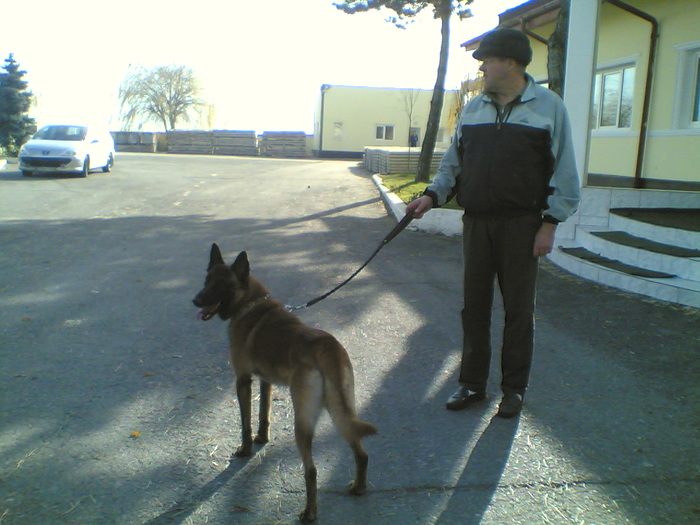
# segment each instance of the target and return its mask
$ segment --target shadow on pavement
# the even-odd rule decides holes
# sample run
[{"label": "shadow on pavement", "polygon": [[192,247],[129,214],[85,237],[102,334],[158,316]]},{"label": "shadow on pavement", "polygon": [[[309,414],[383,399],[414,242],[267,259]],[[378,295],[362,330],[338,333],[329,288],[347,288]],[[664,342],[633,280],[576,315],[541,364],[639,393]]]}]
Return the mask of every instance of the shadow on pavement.
[{"label": "shadow on pavement", "polygon": [[462,525],[479,525],[490,506],[494,494],[498,488],[510,457],[512,447],[518,430],[519,418],[507,420],[494,416],[489,423],[488,427],[481,433],[476,444],[469,455],[469,459],[459,480],[456,485],[463,488],[457,490],[442,513],[438,515],[435,523],[446,523],[454,523],[455,517],[460,516]]},{"label": "shadow on pavement", "polygon": [[184,497],[165,512],[157,517],[144,523],[144,525],[167,525],[172,524],[176,525],[184,522],[204,503],[208,500],[234,478],[244,465],[244,463],[231,461],[226,469],[221,472],[211,481],[190,495]]},{"label": "shadow on pavement", "polygon": [[[238,417],[223,323],[198,323],[191,300],[203,281],[210,243],[217,241],[230,261],[237,251],[248,250],[253,272],[284,302],[296,305],[330,289],[356,269],[394,225],[392,220],[343,213],[376,203],[377,199],[365,199],[294,219],[212,219],[203,215],[48,221],[4,221],[0,226],[4,249],[0,255],[0,360],[0,491],[5,523],[205,523],[290,521],[303,504],[303,478],[292,432],[291,402],[283,389],[275,389],[273,438],[252,461],[227,463],[239,440]],[[380,434],[365,440],[371,457],[368,494],[359,500],[345,495],[353,459],[343,440],[322,420],[314,447],[319,473],[319,523],[390,525],[401,523],[498,523],[506,503],[494,511],[495,500],[521,505],[525,517],[562,509],[572,512],[558,523],[578,522],[652,524],[693,522],[700,499],[698,472],[700,337],[697,312],[641,299],[576,279],[545,263],[540,274],[537,347],[531,388],[520,421],[493,420],[494,406],[457,413],[445,411],[444,401],[454,388],[460,348],[461,256],[458,240],[405,231],[343,293],[300,315],[308,324],[330,330],[347,346],[356,368],[357,394],[361,417],[379,426]],[[491,384],[498,385],[498,354],[495,350]],[[549,482],[572,489],[551,492]],[[497,402],[499,391],[492,385],[488,392]],[[233,508],[252,509],[233,516]]]}]

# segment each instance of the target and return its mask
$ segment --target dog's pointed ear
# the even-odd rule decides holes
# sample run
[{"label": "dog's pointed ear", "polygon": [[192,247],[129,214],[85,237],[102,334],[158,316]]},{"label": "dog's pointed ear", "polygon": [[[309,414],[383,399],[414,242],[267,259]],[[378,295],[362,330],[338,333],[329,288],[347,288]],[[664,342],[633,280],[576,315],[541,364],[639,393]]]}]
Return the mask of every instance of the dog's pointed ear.
[{"label": "dog's pointed ear", "polygon": [[246,251],[240,253],[231,267],[232,270],[240,282],[247,282],[250,272],[250,267]]},{"label": "dog's pointed ear", "polygon": [[213,243],[211,248],[209,265],[207,271],[211,270],[211,268],[217,265],[221,264],[221,265],[225,264],[220,250],[217,244]]}]

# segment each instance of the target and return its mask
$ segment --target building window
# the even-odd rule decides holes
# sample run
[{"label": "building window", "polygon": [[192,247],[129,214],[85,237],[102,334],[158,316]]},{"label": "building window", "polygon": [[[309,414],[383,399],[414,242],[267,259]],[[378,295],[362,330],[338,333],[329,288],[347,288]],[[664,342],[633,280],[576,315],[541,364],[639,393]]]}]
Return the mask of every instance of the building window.
[{"label": "building window", "polygon": [[376,131],[375,138],[383,140],[394,140],[394,125],[376,125]]},{"label": "building window", "polygon": [[605,129],[624,128],[630,128],[632,123],[635,71],[635,66],[628,66],[602,71],[596,74],[592,112],[592,127]]},{"label": "building window", "polygon": [[679,52],[678,63],[677,85],[673,126],[677,129],[687,129],[700,130],[700,40],[676,46]]},{"label": "building window", "polygon": [[338,141],[341,141],[343,137],[343,123],[341,122],[335,122],[334,125],[334,139]]}]

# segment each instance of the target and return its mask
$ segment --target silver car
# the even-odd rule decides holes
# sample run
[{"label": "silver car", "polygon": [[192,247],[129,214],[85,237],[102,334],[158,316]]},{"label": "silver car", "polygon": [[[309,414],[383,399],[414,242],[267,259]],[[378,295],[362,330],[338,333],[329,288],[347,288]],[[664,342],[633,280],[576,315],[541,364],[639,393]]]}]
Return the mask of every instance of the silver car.
[{"label": "silver car", "polygon": [[19,166],[24,176],[28,176],[36,172],[75,172],[86,178],[92,169],[100,169],[104,172],[109,172],[114,164],[115,158],[114,142],[110,134],[105,131],[99,131],[88,126],[68,125],[50,125],[41,128],[21,149],[19,155]]}]

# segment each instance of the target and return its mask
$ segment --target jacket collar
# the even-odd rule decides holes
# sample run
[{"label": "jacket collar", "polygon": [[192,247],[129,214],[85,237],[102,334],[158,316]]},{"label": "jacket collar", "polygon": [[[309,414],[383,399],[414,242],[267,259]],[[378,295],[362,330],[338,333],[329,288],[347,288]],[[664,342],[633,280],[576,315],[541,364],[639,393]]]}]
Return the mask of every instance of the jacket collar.
[{"label": "jacket collar", "polygon": [[[523,103],[537,98],[536,90],[538,86],[535,82],[532,76],[525,72],[526,85],[523,91],[520,96],[520,102]],[[490,92],[484,90],[483,100],[487,102],[493,103],[494,102]]]}]

